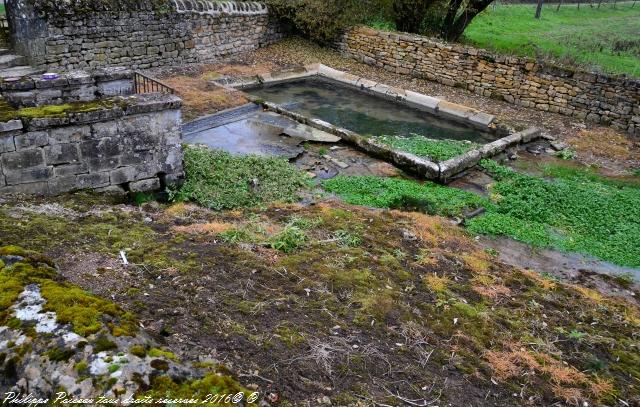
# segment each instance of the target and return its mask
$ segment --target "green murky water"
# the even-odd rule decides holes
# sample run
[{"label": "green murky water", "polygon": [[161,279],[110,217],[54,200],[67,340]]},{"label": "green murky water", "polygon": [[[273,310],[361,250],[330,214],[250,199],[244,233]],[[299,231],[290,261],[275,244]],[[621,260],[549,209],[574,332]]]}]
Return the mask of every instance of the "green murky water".
[{"label": "green murky water", "polygon": [[441,119],[420,110],[409,107],[332,82],[319,79],[305,79],[247,90],[248,92],[267,101],[279,104],[291,111],[310,117],[314,117],[363,135],[375,136],[390,135],[409,137],[412,133],[435,139],[467,140],[479,143],[487,143],[496,139],[490,134],[481,132],[476,129]]}]

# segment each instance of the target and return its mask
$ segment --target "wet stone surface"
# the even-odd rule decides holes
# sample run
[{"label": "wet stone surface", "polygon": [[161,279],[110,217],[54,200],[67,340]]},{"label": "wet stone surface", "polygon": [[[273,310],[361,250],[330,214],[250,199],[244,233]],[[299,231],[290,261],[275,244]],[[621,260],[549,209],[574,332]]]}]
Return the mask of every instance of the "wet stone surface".
[{"label": "wet stone surface", "polygon": [[[200,126],[196,123],[191,123],[186,126],[187,129],[197,129],[185,135],[185,142],[192,144],[203,144],[215,149],[223,150],[232,154],[243,155],[253,154],[267,156],[280,156],[290,159],[298,156],[305,151],[301,144],[310,141],[334,143],[340,140],[338,137],[310,127],[273,113],[253,109],[247,110],[243,108],[240,115],[226,120],[217,122],[211,118],[203,119],[204,125]],[[207,128],[207,124],[217,126],[212,128]]]}]

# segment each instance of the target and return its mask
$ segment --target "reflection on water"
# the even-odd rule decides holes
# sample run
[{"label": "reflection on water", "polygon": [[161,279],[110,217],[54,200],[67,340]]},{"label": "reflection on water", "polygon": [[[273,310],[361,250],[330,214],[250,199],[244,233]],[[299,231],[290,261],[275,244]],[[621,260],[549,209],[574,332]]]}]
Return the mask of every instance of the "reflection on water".
[{"label": "reflection on water", "polygon": [[309,117],[314,117],[361,134],[374,136],[389,135],[406,136],[417,134],[434,139],[468,140],[480,143],[487,143],[495,139],[492,135],[444,120],[419,110],[331,82],[319,79],[305,79],[253,89],[248,92],[265,100],[282,105],[289,110],[297,112]]}]

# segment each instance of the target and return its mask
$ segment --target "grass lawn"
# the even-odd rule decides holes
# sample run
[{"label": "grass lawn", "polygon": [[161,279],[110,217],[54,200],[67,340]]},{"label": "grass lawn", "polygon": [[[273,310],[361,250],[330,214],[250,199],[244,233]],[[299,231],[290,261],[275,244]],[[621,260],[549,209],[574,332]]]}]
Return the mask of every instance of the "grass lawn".
[{"label": "grass lawn", "polygon": [[640,78],[640,4],[631,9],[632,2],[618,3],[615,9],[610,5],[603,4],[600,9],[583,3],[578,11],[577,5],[563,5],[558,12],[555,11],[556,3],[545,6],[540,20],[534,19],[535,5],[498,5],[495,10],[490,7],[478,16],[466,30],[464,40],[477,46],[500,52],[531,56],[541,55],[562,62],[611,73],[626,74]]}]

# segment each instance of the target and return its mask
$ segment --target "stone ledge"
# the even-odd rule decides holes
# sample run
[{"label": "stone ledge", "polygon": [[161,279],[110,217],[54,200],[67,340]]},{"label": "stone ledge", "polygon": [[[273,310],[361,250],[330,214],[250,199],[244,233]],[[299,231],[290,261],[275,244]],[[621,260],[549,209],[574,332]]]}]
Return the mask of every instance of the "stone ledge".
[{"label": "stone ledge", "polygon": [[[61,107],[60,111],[48,115],[44,112],[42,116],[34,115],[34,108],[14,110],[9,113],[16,117],[0,124],[0,133],[20,130],[24,128],[30,131],[34,131],[73,124],[88,124],[118,118],[124,116],[129,116],[165,110],[178,110],[182,105],[182,101],[177,95],[157,93],[151,93],[125,97],[118,97],[95,102],[69,104],[69,109],[65,110]],[[46,111],[46,106],[42,106],[43,110]]]}]

